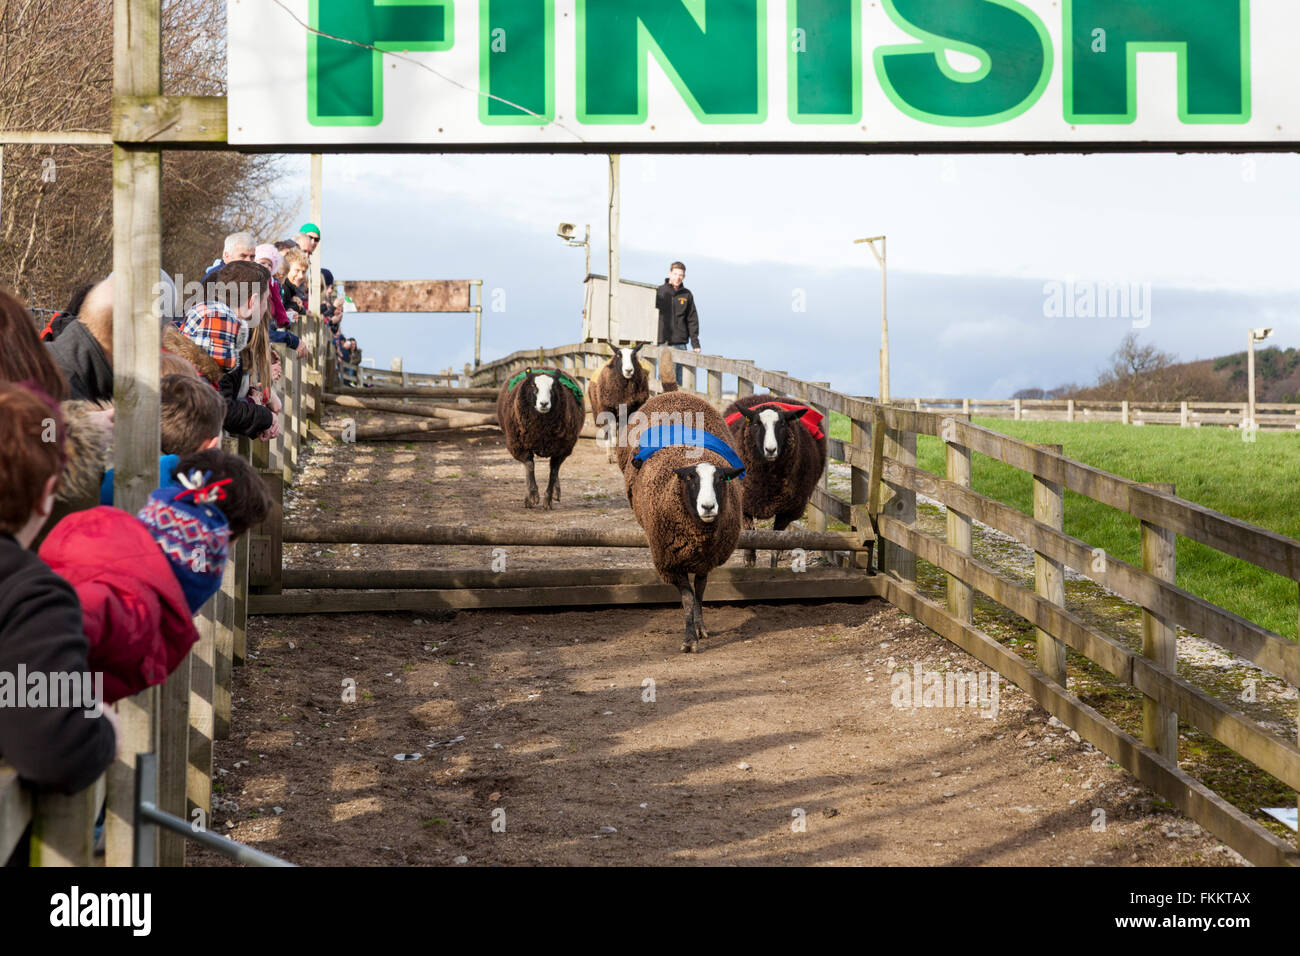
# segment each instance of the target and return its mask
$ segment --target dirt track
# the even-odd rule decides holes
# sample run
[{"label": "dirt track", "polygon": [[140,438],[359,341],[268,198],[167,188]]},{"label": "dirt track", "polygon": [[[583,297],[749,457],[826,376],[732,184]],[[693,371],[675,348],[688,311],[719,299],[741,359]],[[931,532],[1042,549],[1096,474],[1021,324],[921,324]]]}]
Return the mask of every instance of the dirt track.
[{"label": "dirt track", "polygon": [[[680,654],[680,607],[618,608],[587,611],[416,613],[253,618],[249,623],[250,660],[236,672],[233,736],[215,748],[222,808],[212,814],[215,829],[296,862],[315,865],[494,864],[958,864],[1108,865],[1230,864],[1239,858],[1178,813],[1163,811],[1148,791],[1086,744],[1076,742],[1017,690],[1003,684],[995,718],[974,707],[902,708],[891,705],[891,674],[919,662],[926,671],[978,672],[981,665],[882,601],[705,606],[711,637],[700,656]],[[499,436],[490,434],[466,442],[315,447],[295,485],[290,516],[355,517],[399,508],[416,520],[622,527],[633,524],[615,467],[586,439],[563,470],[564,497],[555,512],[524,511],[522,467],[508,459]],[[489,548],[367,548],[286,546],[286,564],[295,567],[483,567],[492,561]],[[509,549],[509,567],[649,567],[644,552]],[[191,863],[225,864],[207,851],[191,851]],[[355,702],[344,702],[347,681],[355,681]]]}]

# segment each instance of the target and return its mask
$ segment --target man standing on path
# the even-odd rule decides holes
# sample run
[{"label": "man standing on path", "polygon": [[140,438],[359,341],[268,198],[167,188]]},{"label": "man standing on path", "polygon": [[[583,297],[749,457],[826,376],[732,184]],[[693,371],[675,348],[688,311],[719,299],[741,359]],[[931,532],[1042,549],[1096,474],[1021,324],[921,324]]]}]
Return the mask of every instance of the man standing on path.
[{"label": "man standing on path", "polygon": [[[657,306],[659,314],[658,344],[666,344],[676,349],[686,350],[688,339],[695,352],[701,352],[698,335],[698,317],[693,296],[689,289],[684,287],[685,266],[681,261],[671,263],[669,276],[657,291]],[[680,365],[676,370],[677,385],[682,385],[682,371]]]}]

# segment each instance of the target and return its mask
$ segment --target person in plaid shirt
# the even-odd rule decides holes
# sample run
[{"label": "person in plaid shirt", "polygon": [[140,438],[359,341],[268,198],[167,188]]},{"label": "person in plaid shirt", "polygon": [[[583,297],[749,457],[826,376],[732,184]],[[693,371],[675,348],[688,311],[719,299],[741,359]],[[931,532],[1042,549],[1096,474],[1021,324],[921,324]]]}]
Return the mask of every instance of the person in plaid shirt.
[{"label": "person in plaid shirt", "polygon": [[267,440],[274,439],[278,433],[278,416],[272,409],[249,398],[249,377],[243,356],[253,329],[261,319],[271,277],[266,268],[254,262],[238,260],[225,264],[206,285],[206,300],[188,309],[181,324],[181,333],[209,355],[224,372],[217,386],[228,406],[223,428],[227,433]]}]

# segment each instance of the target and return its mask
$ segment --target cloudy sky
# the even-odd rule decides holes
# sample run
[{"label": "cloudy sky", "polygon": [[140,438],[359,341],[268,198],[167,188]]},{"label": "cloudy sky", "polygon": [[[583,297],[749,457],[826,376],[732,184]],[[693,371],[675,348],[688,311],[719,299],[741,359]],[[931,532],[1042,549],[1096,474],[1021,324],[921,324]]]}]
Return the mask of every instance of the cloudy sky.
[{"label": "cloudy sky", "polygon": [[[671,259],[683,259],[698,303],[704,351],[745,358],[860,394],[876,394],[880,317],[879,268],[855,238],[885,234],[889,244],[889,309],[894,395],[1004,397],[1019,388],[1091,381],[1126,331],[1136,326],[1142,338],[1187,360],[1243,349],[1248,326],[1273,325],[1276,345],[1300,346],[1300,242],[1300,158],[1286,155],[894,156],[627,156],[623,158],[621,254],[623,278],[660,283]],[[476,278],[485,281],[484,357],[580,340],[583,254],[555,238],[557,223],[592,224],[592,272],[606,272],[608,162],[604,156],[543,155],[325,156],[323,263],[344,279]],[[399,354],[413,372],[461,364],[472,357],[472,319],[464,316],[352,317],[346,327],[381,368]],[[1128,315],[1086,308],[1089,289],[1108,285],[1133,290]],[[306,157],[288,157],[285,187],[306,195]],[[1076,308],[1060,308],[1066,289],[1085,297]]]}]

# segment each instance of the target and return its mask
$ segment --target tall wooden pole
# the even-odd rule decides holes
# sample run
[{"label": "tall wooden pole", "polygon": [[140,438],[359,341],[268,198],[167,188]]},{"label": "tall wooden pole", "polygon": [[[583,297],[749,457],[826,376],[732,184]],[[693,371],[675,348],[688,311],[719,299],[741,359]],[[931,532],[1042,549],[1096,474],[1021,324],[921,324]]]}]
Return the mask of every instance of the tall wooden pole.
[{"label": "tall wooden pole", "polygon": [[1256,395],[1255,388],[1255,333],[1253,329],[1248,331],[1248,392],[1247,415],[1247,427],[1253,427],[1255,420]]},{"label": "tall wooden pole", "polygon": [[[855,240],[855,244],[867,244],[881,268],[881,344],[879,354],[879,400],[883,403],[888,403],[890,398],[889,351],[887,313],[887,248],[885,235]],[[880,242],[880,249],[876,249],[876,242]]]},{"label": "tall wooden pole", "polygon": [[[310,159],[310,209],[311,221],[319,226],[322,213],[322,154],[313,153]],[[309,311],[320,315],[322,293],[321,258],[318,249],[311,259],[309,299]]]},{"label": "tall wooden pole", "polygon": [[610,153],[609,206],[609,251],[608,340],[612,346],[618,339],[618,295],[620,262],[619,256],[620,204],[620,155]]},{"label": "tall wooden pole", "polygon": [[[114,505],[133,513],[142,507],[159,480],[159,372],[160,328],[151,308],[159,278],[161,257],[160,194],[161,152],[157,147],[113,145],[114,284],[113,356],[115,417],[114,466]],[[157,688],[152,688],[118,704],[121,723],[118,759],[109,767],[106,863],[110,866],[131,866],[136,754],[159,749]],[[161,0],[114,0],[114,96],[159,96],[162,92],[160,25]]]}]

